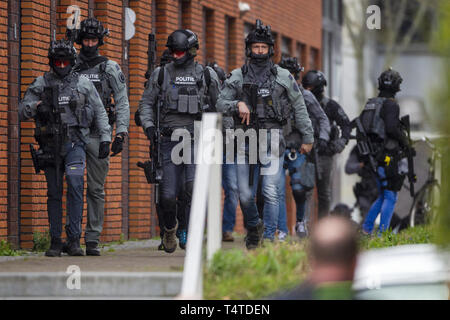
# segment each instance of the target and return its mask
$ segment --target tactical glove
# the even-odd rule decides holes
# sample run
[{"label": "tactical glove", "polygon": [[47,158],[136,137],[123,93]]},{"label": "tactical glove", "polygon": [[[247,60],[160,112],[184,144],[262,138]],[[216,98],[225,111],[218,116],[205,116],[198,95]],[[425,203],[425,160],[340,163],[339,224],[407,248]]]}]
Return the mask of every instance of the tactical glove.
[{"label": "tactical glove", "polygon": [[319,138],[317,142],[316,148],[317,146],[317,151],[323,153],[327,151],[328,147],[328,142],[326,140],[322,139]]},{"label": "tactical glove", "polygon": [[154,143],[155,133],[155,127],[151,126],[153,127],[148,127],[145,132],[146,132],[147,137],[149,141],[153,144]]},{"label": "tactical glove", "polygon": [[105,142],[101,142],[99,148],[99,153],[98,157],[99,159],[103,159],[107,158],[110,152],[110,144],[112,143],[108,142],[104,141]]},{"label": "tactical glove", "polygon": [[124,136],[121,134],[117,134],[114,140],[111,148],[112,152],[111,156],[114,156],[121,152],[123,149]]},{"label": "tactical glove", "polygon": [[347,140],[343,138],[342,138],[335,140],[331,142],[331,148],[334,153],[341,153],[344,149],[347,143]]}]

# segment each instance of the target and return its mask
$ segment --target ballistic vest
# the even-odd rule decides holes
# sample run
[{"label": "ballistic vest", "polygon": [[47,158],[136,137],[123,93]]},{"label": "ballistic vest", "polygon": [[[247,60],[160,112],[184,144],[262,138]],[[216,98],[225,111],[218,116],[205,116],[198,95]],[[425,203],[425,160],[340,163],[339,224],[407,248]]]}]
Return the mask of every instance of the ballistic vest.
[{"label": "ballistic vest", "polygon": [[115,107],[112,104],[111,98],[112,90],[109,84],[109,76],[106,72],[106,66],[108,59],[102,56],[98,56],[95,60],[96,61],[89,64],[85,62],[78,63],[73,69],[81,76],[86,78],[91,81],[94,85],[98,93],[107,112],[109,120],[109,124],[111,125],[115,122],[114,110],[110,109]]},{"label": "ballistic vest", "polygon": [[209,109],[209,103],[207,95],[207,89],[210,82],[207,78],[210,77],[208,69],[204,69],[203,66],[195,62],[193,68],[183,69],[177,69],[171,64],[165,65],[160,71],[159,76],[164,78],[157,81],[162,83],[162,96],[160,97],[164,102],[164,106],[161,111],[163,115],[167,114],[194,115],[199,115],[205,110]]},{"label": "ballistic vest", "polygon": [[384,142],[386,138],[385,127],[384,121],[381,117],[381,110],[383,106],[384,102],[386,98],[378,97],[369,99],[359,117],[362,125],[368,137],[374,142]]},{"label": "ballistic vest", "polygon": [[[78,91],[78,75],[75,73],[70,74],[62,81],[54,77],[49,72],[44,75],[45,86],[41,98],[42,102],[38,109],[35,134],[37,140],[40,144],[51,144],[53,136],[56,134],[64,135],[63,142],[71,142],[84,141],[84,136],[93,122],[94,114],[93,108],[88,103],[87,105],[85,96]],[[56,98],[52,96],[56,91],[58,95]]]},{"label": "ballistic vest", "polygon": [[[289,117],[290,116],[291,104],[286,94],[283,86],[277,84],[276,79],[277,71],[274,65],[271,70],[271,73],[265,83],[258,83],[257,94],[256,110],[250,110],[257,118],[261,128],[265,128],[269,129],[274,128],[281,128],[286,124]],[[249,76],[248,71],[248,66],[245,65],[241,68],[243,77],[243,87],[248,84],[254,85],[255,84]],[[255,108],[251,104],[251,97],[245,96],[246,92],[243,92],[243,99],[249,108]],[[240,119],[239,121],[236,123],[240,123]]]}]

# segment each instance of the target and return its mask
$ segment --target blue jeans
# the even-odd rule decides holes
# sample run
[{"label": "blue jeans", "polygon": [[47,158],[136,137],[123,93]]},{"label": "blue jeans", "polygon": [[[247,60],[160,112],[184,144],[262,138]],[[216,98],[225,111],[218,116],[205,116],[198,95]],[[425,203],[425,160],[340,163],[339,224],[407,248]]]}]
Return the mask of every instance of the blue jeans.
[{"label": "blue jeans", "polygon": [[380,234],[389,228],[390,223],[394,210],[398,197],[398,193],[394,191],[384,189],[387,187],[387,181],[380,181],[386,178],[385,171],[383,167],[378,167],[377,172],[377,185],[379,192],[379,196],[375,202],[372,205],[367,215],[362,227],[365,232],[370,233],[373,231],[374,223],[379,213],[381,213],[381,217],[379,229],[377,234]]},{"label": "blue jeans", "polygon": [[236,163],[227,164],[224,153],[224,161],[222,169],[222,185],[225,193],[224,204],[222,231],[225,232],[232,232],[235,226],[236,216],[236,207],[237,209],[239,195],[238,194],[237,171],[237,167]]},{"label": "blue jeans", "polygon": [[286,202],[285,198],[286,188],[285,184],[286,180],[286,176],[284,168],[280,176],[278,188],[279,194],[279,213],[277,225],[278,230],[284,232],[284,233],[288,233],[287,222],[287,217]]},{"label": "blue jeans", "polygon": [[63,185],[63,178],[65,172],[67,185],[67,217],[68,223],[66,227],[66,234],[69,239],[79,239],[82,231],[81,228],[84,200],[83,196],[84,188],[84,170],[86,166],[86,156],[85,145],[80,142],[76,143],[66,143],[64,146],[65,151],[64,162],[61,166],[59,174],[59,182],[57,185],[57,173],[55,167],[48,167],[44,169],[47,183],[47,206],[50,229],[50,234],[52,238],[60,238],[62,231],[62,207]]},{"label": "blue jeans", "polygon": [[[253,184],[250,188],[249,181],[249,174],[250,166],[248,163],[248,154],[246,154],[246,164],[237,164],[237,177],[240,203],[246,221],[247,227],[256,227],[259,221],[259,216],[255,198],[257,190],[259,177],[261,170],[266,170],[270,167],[274,170],[267,174],[262,175],[262,181],[261,188],[264,201],[263,219],[264,221],[264,233],[263,238],[273,240],[277,227],[279,212],[279,193],[278,189],[279,181],[283,172],[283,154],[279,158],[275,158],[266,164],[253,164],[254,172]],[[246,148],[248,151],[248,144]]]}]

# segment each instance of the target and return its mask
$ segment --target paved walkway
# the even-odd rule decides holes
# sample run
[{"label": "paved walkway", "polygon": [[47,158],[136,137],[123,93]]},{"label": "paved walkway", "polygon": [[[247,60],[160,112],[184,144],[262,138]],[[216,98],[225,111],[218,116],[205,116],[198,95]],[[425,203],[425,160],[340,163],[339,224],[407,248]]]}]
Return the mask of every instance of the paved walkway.
[{"label": "paved walkway", "polygon": [[[60,257],[51,258],[45,257],[43,253],[31,254],[25,256],[9,257],[0,257],[0,272],[65,272],[70,265],[78,265],[81,271],[94,272],[182,272],[186,252],[178,247],[174,253],[170,254],[157,250],[158,245],[160,244],[160,240],[146,240],[144,241],[128,241],[122,244],[112,245],[106,245],[102,250],[102,255],[98,257],[94,256],[71,257],[65,254]],[[243,237],[239,237],[233,242],[222,242],[223,248],[226,249],[237,247],[245,248]]]},{"label": "paved walkway", "polygon": [[[160,240],[147,240],[143,241],[129,241],[122,244],[105,245],[100,256],[92,256],[72,257],[65,254],[56,258],[45,257],[43,253],[29,253],[25,256],[11,257],[0,257],[0,299],[145,299],[172,299],[180,293],[182,280],[182,271],[184,266],[185,250],[178,248],[174,253],[170,254],[157,250]],[[222,243],[224,249],[237,248],[245,249],[243,235],[231,243]],[[78,280],[79,288],[75,287]]]}]

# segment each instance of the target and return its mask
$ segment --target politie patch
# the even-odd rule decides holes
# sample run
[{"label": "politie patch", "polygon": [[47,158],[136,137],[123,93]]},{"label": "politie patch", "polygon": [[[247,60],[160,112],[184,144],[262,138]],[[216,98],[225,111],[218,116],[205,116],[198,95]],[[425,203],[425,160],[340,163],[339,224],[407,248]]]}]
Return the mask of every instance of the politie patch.
[{"label": "politie patch", "polygon": [[121,72],[120,71],[118,78],[119,76],[119,80],[123,83],[125,83],[126,80],[124,74]]},{"label": "politie patch", "polygon": [[296,82],[294,81],[293,87],[296,92],[299,92],[299,88]]}]

